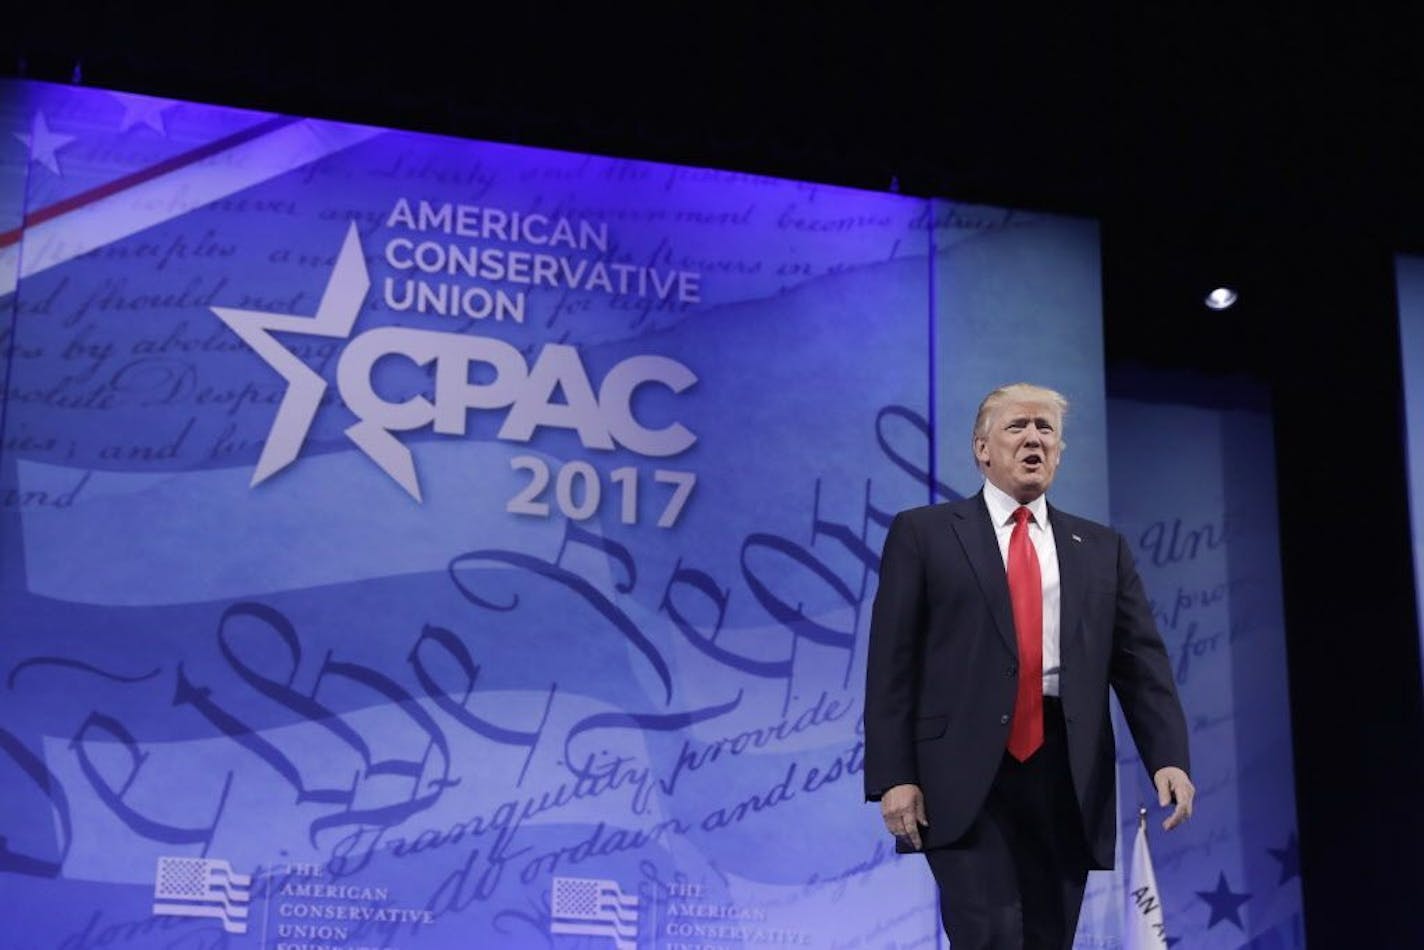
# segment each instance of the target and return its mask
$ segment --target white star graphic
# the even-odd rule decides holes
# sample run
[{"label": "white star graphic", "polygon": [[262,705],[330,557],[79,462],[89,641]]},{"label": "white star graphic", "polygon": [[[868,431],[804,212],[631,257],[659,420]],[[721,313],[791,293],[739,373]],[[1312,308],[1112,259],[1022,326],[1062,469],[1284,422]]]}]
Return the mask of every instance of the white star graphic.
[{"label": "white star graphic", "polygon": [[12,133],[30,150],[30,161],[40,163],[56,175],[61,175],[56,154],[57,150],[75,141],[76,137],[52,132],[49,128],[42,112],[37,110],[32,121],[31,131],[27,133],[19,132]]},{"label": "white star graphic", "polygon": [[173,101],[146,96],[115,92],[109,94],[122,105],[124,112],[120,122],[119,131],[124,132],[137,125],[144,125],[166,137],[166,128],[161,114],[174,105]]},{"label": "white star graphic", "polygon": [[[288,385],[250,483],[255,486],[292,463],[301,450],[327,385],[320,375],[273,337],[273,331],[336,338],[348,338],[371,283],[355,222],[351,222],[315,317],[216,307],[210,308],[248,345],[284,377]],[[421,498],[412,456],[387,430],[360,420],[348,428],[345,434],[388,472],[418,502]]]}]

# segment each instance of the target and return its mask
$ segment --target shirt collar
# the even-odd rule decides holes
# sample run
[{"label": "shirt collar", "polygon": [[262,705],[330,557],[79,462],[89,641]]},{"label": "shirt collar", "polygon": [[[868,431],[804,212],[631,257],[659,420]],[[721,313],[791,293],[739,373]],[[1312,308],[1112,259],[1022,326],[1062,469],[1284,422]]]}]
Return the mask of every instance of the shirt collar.
[{"label": "shirt collar", "polygon": [[[991,519],[996,526],[1001,526],[1011,521],[1013,513],[1020,505],[1018,501],[986,479],[983,486],[983,494]],[[1047,526],[1047,504],[1045,495],[1041,495],[1026,505],[1032,514],[1034,523],[1042,527]]]}]

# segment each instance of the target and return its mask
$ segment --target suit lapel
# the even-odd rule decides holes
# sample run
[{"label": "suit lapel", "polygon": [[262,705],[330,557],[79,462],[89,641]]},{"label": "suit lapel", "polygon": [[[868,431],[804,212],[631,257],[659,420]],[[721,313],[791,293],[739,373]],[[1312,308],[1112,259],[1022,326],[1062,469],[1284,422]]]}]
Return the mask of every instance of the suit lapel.
[{"label": "suit lapel", "polygon": [[981,491],[953,506],[951,523],[988,605],[1000,636],[1011,653],[1017,656],[1017,643],[1003,558],[1000,552],[994,527]]},{"label": "suit lapel", "polygon": [[1082,537],[1074,533],[1065,516],[1049,505],[1049,521],[1052,526],[1059,568],[1060,598],[1060,663],[1080,645],[1083,602],[1087,585],[1086,580],[1087,559]]}]

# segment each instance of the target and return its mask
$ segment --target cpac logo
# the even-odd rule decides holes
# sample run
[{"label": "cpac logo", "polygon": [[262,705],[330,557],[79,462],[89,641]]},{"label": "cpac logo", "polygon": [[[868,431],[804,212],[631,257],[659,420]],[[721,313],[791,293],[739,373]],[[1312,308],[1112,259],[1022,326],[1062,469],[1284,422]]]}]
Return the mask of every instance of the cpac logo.
[{"label": "cpac logo", "polygon": [[[337,386],[343,400],[359,419],[344,433],[415,500],[422,500],[412,454],[393,434],[432,425],[437,434],[463,435],[469,410],[508,410],[497,437],[506,441],[529,442],[540,427],[572,429],[587,449],[612,450],[619,446],[645,456],[666,457],[685,451],[697,437],[680,423],[649,430],[633,415],[631,404],[635,389],[656,382],[679,394],[698,380],[689,368],[670,358],[648,355],[633,356],[615,365],[604,377],[596,394],[574,346],[545,344],[531,367],[515,347],[494,338],[390,326],[362,332],[345,346],[337,365]],[[314,317],[214,307],[217,316],[286,379],[288,385],[250,483],[256,486],[295,461],[309,432],[327,384],[320,375],[275,339],[274,332],[348,339],[371,282],[354,222],[350,227]],[[434,401],[420,394],[397,404],[384,400],[372,387],[371,373],[376,362],[386,356],[401,356],[420,366],[435,364]],[[471,363],[493,368],[492,380],[470,383]],[[564,402],[550,401],[561,390]]]}]

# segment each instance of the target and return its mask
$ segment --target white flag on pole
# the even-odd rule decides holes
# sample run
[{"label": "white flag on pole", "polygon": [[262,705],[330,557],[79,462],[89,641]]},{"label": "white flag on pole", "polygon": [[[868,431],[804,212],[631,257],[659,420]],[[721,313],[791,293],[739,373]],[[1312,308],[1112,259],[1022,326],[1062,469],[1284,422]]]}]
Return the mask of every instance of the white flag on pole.
[{"label": "white flag on pole", "polygon": [[1127,899],[1125,903],[1125,926],[1123,944],[1125,950],[1168,950],[1163,911],[1147,841],[1145,811],[1140,813],[1127,880]]}]

